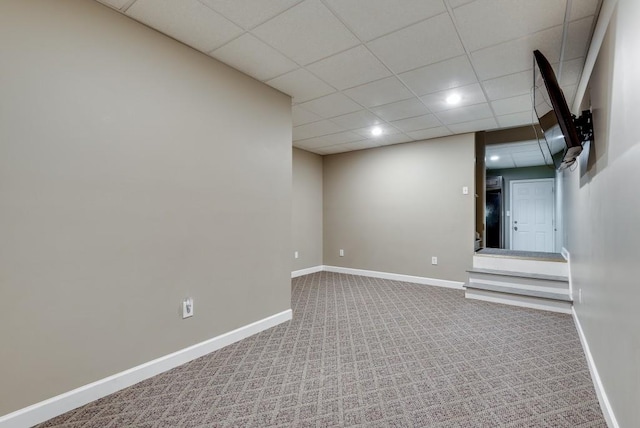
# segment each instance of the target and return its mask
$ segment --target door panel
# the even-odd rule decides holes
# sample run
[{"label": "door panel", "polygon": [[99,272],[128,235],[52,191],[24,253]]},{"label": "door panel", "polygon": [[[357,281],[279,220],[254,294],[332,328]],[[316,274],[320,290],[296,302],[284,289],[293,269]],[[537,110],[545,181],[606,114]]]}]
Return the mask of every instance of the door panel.
[{"label": "door panel", "polygon": [[511,231],[512,243],[511,248],[515,250],[550,252],[554,252],[554,233],[553,229],[554,201],[554,179],[532,180],[511,181],[512,203]]}]

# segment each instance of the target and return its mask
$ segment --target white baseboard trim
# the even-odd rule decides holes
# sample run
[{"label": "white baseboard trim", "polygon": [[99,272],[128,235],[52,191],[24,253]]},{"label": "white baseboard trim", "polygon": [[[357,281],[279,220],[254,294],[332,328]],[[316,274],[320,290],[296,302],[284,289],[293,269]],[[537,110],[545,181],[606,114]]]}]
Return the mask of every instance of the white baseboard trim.
[{"label": "white baseboard trim", "polygon": [[338,273],[372,277],[399,281],[427,285],[458,289],[462,290],[465,283],[461,282],[424,277],[413,276],[401,274],[383,272],[357,269],[332,266],[324,266],[324,271]]},{"label": "white baseboard trim", "polygon": [[298,270],[294,271],[291,272],[291,278],[295,278],[301,276],[323,271],[324,270],[324,266],[320,265],[312,267]]},{"label": "white baseboard trim", "polygon": [[572,314],[587,361],[591,376],[601,409],[602,409],[605,420],[609,428],[619,428],[619,425],[616,419],[612,408],[601,380],[587,341],[583,330],[574,308],[572,308]]},{"label": "white baseboard trim", "polygon": [[200,357],[282,323],[292,319],[292,309],[284,311],[218,336],[148,362],[116,374],[8,414],[0,417],[0,428],[24,428],[40,423],[139,382]]}]

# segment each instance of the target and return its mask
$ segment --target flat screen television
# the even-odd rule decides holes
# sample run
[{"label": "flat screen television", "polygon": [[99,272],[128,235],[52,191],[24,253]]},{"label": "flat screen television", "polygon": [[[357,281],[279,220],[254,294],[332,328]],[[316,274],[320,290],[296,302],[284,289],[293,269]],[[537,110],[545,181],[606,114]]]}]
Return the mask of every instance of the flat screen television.
[{"label": "flat screen television", "polygon": [[558,169],[562,170],[574,164],[583,149],[582,143],[592,138],[592,132],[591,115],[589,111],[585,111],[578,120],[571,113],[553,70],[549,62],[539,50],[534,50],[534,109],[548,146],[552,146],[554,141],[558,139],[563,139],[566,146],[561,163]]}]

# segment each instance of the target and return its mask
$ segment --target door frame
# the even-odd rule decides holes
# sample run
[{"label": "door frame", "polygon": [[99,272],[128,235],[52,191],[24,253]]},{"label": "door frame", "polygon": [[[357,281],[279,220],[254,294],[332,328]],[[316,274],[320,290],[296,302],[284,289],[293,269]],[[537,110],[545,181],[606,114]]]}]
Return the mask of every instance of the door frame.
[{"label": "door frame", "polygon": [[513,189],[514,183],[535,182],[551,182],[552,186],[552,235],[553,245],[552,252],[556,252],[556,229],[555,225],[556,221],[556,197],[555,199],[556,191],[556,183],[554,178],[545,178],[541,179],[532,179],[510,180],[509,187],[509,208],[510,212],[509,221],[509,248],[513,249],[513,221],[514,215],[513,206],[514,196]]}]

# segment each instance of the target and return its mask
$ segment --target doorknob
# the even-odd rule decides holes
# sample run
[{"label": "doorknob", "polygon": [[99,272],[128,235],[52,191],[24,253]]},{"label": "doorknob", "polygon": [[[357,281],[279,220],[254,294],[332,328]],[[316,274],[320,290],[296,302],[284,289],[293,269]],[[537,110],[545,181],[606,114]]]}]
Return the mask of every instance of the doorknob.
[{"label": "doorknob", "polygon": [[517,226],[515,226],[514,229],[516,232],[518,230]]}]

